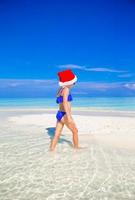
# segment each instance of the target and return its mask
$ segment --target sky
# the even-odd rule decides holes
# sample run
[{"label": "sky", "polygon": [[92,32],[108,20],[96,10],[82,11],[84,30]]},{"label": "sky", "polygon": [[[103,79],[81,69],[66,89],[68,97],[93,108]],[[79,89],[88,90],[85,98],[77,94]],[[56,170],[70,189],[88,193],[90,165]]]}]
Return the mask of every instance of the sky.
[{"label": "sky", "polygon": [[135,1],[131,0],[71,0],[12,0],[0,0],[0,97],[53,97],[58,89],[58,72],[70,68],[77,75],[78,81],[73,90],[74,95],[79,96],[99,96],[135,96],[135,7]]}]

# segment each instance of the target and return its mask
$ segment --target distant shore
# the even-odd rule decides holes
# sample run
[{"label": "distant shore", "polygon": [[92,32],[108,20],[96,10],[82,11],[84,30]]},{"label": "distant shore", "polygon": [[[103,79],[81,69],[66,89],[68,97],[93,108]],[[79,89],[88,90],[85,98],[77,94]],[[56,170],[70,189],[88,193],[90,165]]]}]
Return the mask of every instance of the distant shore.
[{"label": "distant shore", "polygon": [[[120,110],[112,109],[94,108],[75,107],[73,108],[72,109],[72,113],[76,115],[96,116],[118,116],[125,117],[123,116],[131,117],[135,117],[135,111],[127,110]],[[25,113],[49,113],[47,114],[55,113],[59,109],[57,108],[48,108],[30,107],[23,107],[19,106],[21,107],[0,107],[0,112],[1,112],[0,116],[5,113],[12,113],[12,114],[20,112]]]}]

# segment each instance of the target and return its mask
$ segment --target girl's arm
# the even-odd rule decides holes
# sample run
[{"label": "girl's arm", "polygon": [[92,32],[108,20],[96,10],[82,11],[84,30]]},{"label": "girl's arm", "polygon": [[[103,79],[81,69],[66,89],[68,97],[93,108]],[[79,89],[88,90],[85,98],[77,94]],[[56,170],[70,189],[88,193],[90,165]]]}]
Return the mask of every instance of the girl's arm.
[{"label": "girl's arm", "polygon": [[71,112],[68,105],[68,99],[67,101],[69,93],[69,89],[66,87],[65,86],[63,93],[63,104],[65,111],[67,115],[68,121],[71,121],[72,119]]}]

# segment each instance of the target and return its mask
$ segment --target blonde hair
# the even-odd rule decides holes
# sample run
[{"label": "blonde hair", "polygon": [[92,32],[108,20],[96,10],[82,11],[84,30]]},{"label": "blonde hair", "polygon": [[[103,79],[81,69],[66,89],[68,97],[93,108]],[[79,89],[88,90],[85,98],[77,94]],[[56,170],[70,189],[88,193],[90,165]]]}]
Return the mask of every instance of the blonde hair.
[{"label": "blonde hair", "polygon": [[56,98],[59,94],[61,90],[62,92],[62,89],[65,89],[63,88],[67,86],[61,86],[58,90],[57,95],[56,93]]}]

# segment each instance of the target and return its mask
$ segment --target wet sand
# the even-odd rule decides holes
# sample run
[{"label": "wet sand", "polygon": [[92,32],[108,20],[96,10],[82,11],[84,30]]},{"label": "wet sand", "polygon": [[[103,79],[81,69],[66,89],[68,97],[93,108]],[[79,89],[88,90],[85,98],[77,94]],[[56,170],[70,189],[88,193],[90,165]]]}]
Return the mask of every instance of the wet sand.
[{"label": "wet sand", "polygon": [[55,115],[55,110],[49,111],[30,109],[32,110],[22,109],[14,110],[9,109],[5,110],[1,110],[0,119],[0,193],[0,200],[43,200],[47,199],[50,200],[54,199],[65,200],[97,200],[101,199],[108,200],[122,200],[135,199],[135,172],[134,168],[135,164],[135,117],[134,113],[124,112],[123,115],[119,112],[106,112],[97,111],[93,112],[81,111],[78,112],[74,111],[74,119],[78,126],[79,132],[79,138],[80,144],[86,148],[78,150],[72,149],[72,134],[65,126],[54,153],[49,151],[50,141],[54,135],[56,122]]}]

